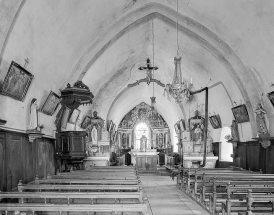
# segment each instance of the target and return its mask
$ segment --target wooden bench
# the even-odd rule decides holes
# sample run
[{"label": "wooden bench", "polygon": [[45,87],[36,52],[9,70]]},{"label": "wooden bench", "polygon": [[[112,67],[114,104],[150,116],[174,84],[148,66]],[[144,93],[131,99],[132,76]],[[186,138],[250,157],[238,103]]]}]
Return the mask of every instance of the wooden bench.
[{"label": "wooden bench", "polygon": [[67,179],[65,178],[72,179],[107,179],[112,180],[116,179],[117,180],[136,180],[140,177],[138,176],[131,176],[115,174],[93,175],[88,175],[90,174],[84,175],[75,175],[71,174],[73,175],[48,175],[47,178],[50,179]]},{"label": "wooden bench", "polygon": [[[26,203],[41,203],[48,204],[46,203],[57,204],[75,204],[79,203],[84,204],[93,204],[98,203],[98,199],[101,200],[99,203],[105,203],[109,204],[120,203],[144,203],[144,200],[142,192],[0,192],[0,200],[19,199],[21,204]],[[101,201],[106,199],[109,201]]]},{"label": "wooden bench", "polygon": [[93,191],[97,190],[98,192],[109,191],[107,192],[114,191],[138,191],[142,190],[142,188],[141,184],[133,184],[127,185],[129,184],[121,185],[115,185],[99,184],[95,185],[85,184],[38,184],[25,184],[25,185],[20,181],[18,185],[18,190],[19,192],[28,191],[40,191],[38,192],[45,191],[68,191],[66,192],[75,191]]},{"label": "wooden bench", "polygon": [[[250,189],[252,193],[256,194],[274,193],[274,187],[255,185],[247,185],[248,182],[246,182],[246,185],[236,184],[232,185],[230,184],[231,182],[227,185],[227,189],[226,193],[221,193],[215,194],[215,199],[214,196],[212,200],[210,200],[210,204],[212,204],[212,207],[210,207],[211,211],[214,212],[222,210],[228,211],[229,214],[231,211],[232,205],[234,204],[233,209],[235,212],[235,208],[243,207],[245,206],[243,202],[239,202],[246,198],[246,194],[247,195]],[[220,205],[219,210],[217,210],[217,205]],[[225,204],[225,208],[224,206],[223,204]],[[233,203],[236,202],[235,204]]]},{"label": "wooden bench", "polygon": [[220,169],[212,168],[201,168],[197,169],[193,168],[179,168],[180,174],[177,175],[177,185],[181,188],[185,188],[185,184],[189,186],[189,183],[194,182],[197,175],[205,173],[210,173],[214,174],[223,173],[239,173],[237,172],[244,173],[251,173],[251,171],[237,168],[218,168]]},{"label": "wooden bench", "polygon": [[63,212],[67,212],[68,215],[71,211],[73,215],[74,214],[78,212],[84,212],[85,214],[98,213],[96,212],[103,213],[113,214],[118,213],[124,213],[148,215],[147,211],[147,204],[90,204],[68,205],[63,205],[43,204],[0,204],[0,211],[5,212],[3,213],[8,214],[8,212],[13,212],[17,211],[24,212],[31,212],[31,214],[35,214],[35,212],[46,212],[46,214],[52,214],[49,212],[56,212],[61,215]]},{"label": "wooden bench", "polygon": [[216,178],[212,182],[206,183],[200,190],[200,194],[201,194],[200,198],[200,202],[204,204],[205,205],[206,200],[206,196],[208,196],[209,203],[209,207],[211,211],[215,211],[217,202],[217,199],[222,199],[227,198],[228,193],[232,191],[228,190],[230,189],[230,187],[239,187],[245,186],[249,188],[255,187],[256,188],[263,188],[268,187],[273,188],[274,186],[274,181],[230,181],[224,181],[226,180],[221,181],[217,181]]},{"label": "wooden bench", "polygon": [[207,172],[199,171],[201,172],[196,172],[195,175],[194,179],[187,179],[186,187],[186,191],[187,193],[191,193],[194,197],[197,193],[197,189],[202,187],[206,182],[214,179],[215,178],[218,180],[233,180],[235,179],[240,180],[244,180],[248,181],[261,179],[262,180],[272,180],[274,179],[274,175],[270,174],[266,175],[253,173],[254,172],[237,172],[239,171],[233,172],[235,171],[229,172],[221,172],[215,173],[211,172]]},{"label": "wooden bench", "polygon": [[[246,200],[245,202],[233,201],[228,197],[228,198],[225,203],[222,203],[222,213],[225,214],[230,215],[232,211],[233,212],[240,212],[243,214],[249,214],[247,215],[256,214],[273,214],[274,212],[274,203],[273,205],[274,200],[273,189],[265,189],[265,193],[263,194],[262,194],[264,191],[259,189],[255,189],[253,188],[248,190],[246,196]],[[272,193],[270,196],[269,193]]]}]

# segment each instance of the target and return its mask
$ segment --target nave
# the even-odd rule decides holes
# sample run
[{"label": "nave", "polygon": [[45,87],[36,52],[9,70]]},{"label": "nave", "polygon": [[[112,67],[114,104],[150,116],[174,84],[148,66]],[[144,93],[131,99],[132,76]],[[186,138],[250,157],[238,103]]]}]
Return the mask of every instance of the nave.
[{"label": "nave", "polygon": [[161,176],[158,174],[144,174],[138,177],[138,173],[134,168],[128,167],[118,168],[112,167],[108,168],[102,167],[94,167],[94,169],[86,171],[73,171],[69,173],[59,173],[56,175],[48,175],[46,179],[40,179],[36,177],[35,181],[28,184],[22,184],[21,179],[18,185],[18,190],[11,192],[1,192],[0,195],[1,202],[0,207],[1,214],[57,214],[91,214],[120,214],[167,215],[181,215],[209,214],[177,187],[173,180],[168,176]]}]

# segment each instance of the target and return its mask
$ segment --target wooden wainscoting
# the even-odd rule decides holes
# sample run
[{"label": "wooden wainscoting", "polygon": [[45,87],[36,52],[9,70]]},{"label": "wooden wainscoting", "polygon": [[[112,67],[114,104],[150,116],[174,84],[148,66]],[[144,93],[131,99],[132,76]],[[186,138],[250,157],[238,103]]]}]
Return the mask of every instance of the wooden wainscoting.
[{"label": "wooden wainscoting", "polygon": [[48,139],[41,139],[35,140],[32,144],[28,140],[28,136],[25,134],[1,130],[0,133],[0,191],[11,191],[12,189],[17,187],[19,180],[22,180],[22,183],[27,183],[34,180],[34,179],[37,174],[39,178],[45,178],[48,173],[55,174],[55,159],[54,157],[55,153],[54,140]]}]

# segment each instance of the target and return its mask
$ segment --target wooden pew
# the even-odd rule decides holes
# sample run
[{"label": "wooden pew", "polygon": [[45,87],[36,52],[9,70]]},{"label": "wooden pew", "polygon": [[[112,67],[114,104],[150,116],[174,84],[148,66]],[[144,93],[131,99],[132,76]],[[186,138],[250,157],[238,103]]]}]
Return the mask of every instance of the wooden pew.
[{"label": "wooden pew", "polygon": [[76,214],[80,212],[84,212],[85,214],[98,213],[96,212],[103,213],[113,214],[118,213],[128,213],[137,214],[148,215],[147,204],[90,204],[68,205],[63,205],[43,204],[0,204],[0,211],[2,211],[7,214],[10,212],[20,211],[21,212],[31,212],[31,214],[35,214],[37,212],[46,212],[46,214],[50,214],[50,212],[57,212],[57,214],[60,214],[67,211],[67,215],[72,214]]},{"label": "wooden pew", "polygon": [[98,184],[107,185],[137,185],[141,183],[142,182],[138,179],[130,180],[112,179],[113,180],[105,179],[68,179],[70,178],[62,179],[40,179],[36,178],[34,182],[34,184],[68,184],[66,185],[73,184],[80,184],[85,185],[83,184],[96,185],[100,185]]},{"label": "wooden pew", "polygon": [[[45,204],[49,203],[53,204],[68,204],[66,205],[78,203],[85,204],[97,204],[98,200],[102,200],[98,203],[106,203],[111,204],[117,203],[144,203],[144,198],[142,192],[0,192],[0,200],[7,199],[19,199],[21,204],[28,203],[38,203]],[[103,200],[109,200],[107,201],[101,201]]]},{"label": "wooden pew", "polygon": [[51,191],[58,190],[62,191],[67,190],[79,190],[77,191],[85,190],[89,190],[91,191],[98,190],[98,192],[103,191],[138,191],[142,189],[142,184],[141,186],[140,180],[97,180],[67,179],[45,179],[39,180],[37,177],[34,183],[32,183],[24,185],[21,180],[19,181],[18,186],[18,191],[23,192],[21,191],[28,190],[34,190],[38,191],[45,190]]},{"label": "wooden pew", "polygon": [[204,184],[200,192],[201,193],[200,202],[206,205],[205,202],[207,198],[205,197],[208,196],[209,204],[210,211],[215,211],[216,209],[217,200],[218,198],[220,203],[222,200],[227,198],[227,194],[231,192],[230,187],[242,187],[244,186],[250,188],[254,187],[257,188],[263,188],[268,187],[273,188],[274,186],[274,181],[261,181],[263,180],[257,181],[236,181],[238,180],[232,181],[227,181],[225,180],[219,181],[214,178],[213,182],[211,182]]},{"label": "wooden pew", "polygon": [[177,186],[181,187],[179,188],[184,188],[184,184],[191,183],[191,181],[192,179],[194,183],[195,177],[195,175],[205,173],[210,173],[217,174],[220,172],[224,172],[222,173],[229,172],[227,173],[234,172],[242,172],[240,173],[246,172],[250,172],[252,171],[242,169],[240,168],[201,168],[185,168],[179,167],[178,172],[180,172],[181,173],[177,175]]},{"label": "wooden pew", "polygon": [[[217,206],[222,206],[221,204],[225,202],[229,199],[234,201],[241,200],[245,198],[247,194],[249,189],[252,189],[253,192],[258,193],[270,193],[274,192],[274,181],[231,181],[226,183],[225,181],[219,181],[215,183],[215,186],[212,194],[209,194],[210,198],[209,199],[209,207],[212,212],[218,211],[217,208],[216,210]],[[215,188],[218,186],[219,187],[219,191]],[[225,186],[225,192],[223,189]],[[221,210],[220,207],[219,210]]]},{"label": "wooden pew", "polygon": [[246,201],[245,202],[235,201],[231,200],[231,197],[229,195],[225,203],[222,203],[222,213],[225,214],[229,215],[233,212],[246,212],[245,214],[251,215],[252,214],[273,214],[274,212],[273,201],[274,203],[274,188],[267,188],[263,189],[259,188],[254,188],[250,189],[246,188],[239,188],[233,191],[236,192],[244,192],[246,197]]},{"label": "wooden pew", "polygon": [[223,180],[235,180],[233,179],[241,180],[239,179],[244,180],[244,179],[249,180],[256,180],[261,178],[265,180],[267,180],[266,178],[270,178],[268,180],[272,180],[274,179],[274,175],[270,174],[266,175],[267,174],[259,174],[251,172],[233,171],[224,171],[213,172],[197,171],[194,176],[194,180],[193,178],[189,178],[187,179],[186,188],[186,192],[190,194],[191,192],[194,197],[197,193],[197,189],[202,187],[204,183],[211,180],[215,177],[216,179],[220,178]]},{"label": "wooden pew", "polygon": [[70,175],[73,176],[77,175],[82,176],[80,175],[87,176],[85,175],[96,176],[100,175],[105,176],[115,176],[132,177],[136,177],[137,175],[137,173],[135,172],[126,172],[120,171],[116,172],[106,171],[94,171],[82,172],[78,172],[74,171],[72,172],[67,172],[61,173],[57,173],[57,175],[64,176]]},{"label": "wooden pew", "polygon": [[110,174],[96,175],[92,175],[86,174],[88,175],[48,175],[47,178],[50,179],[67,179],[65,178],[72,179],[101,179],[118,180],[136,180],[140,177],[138,176],[125,176],[117,174]]}]

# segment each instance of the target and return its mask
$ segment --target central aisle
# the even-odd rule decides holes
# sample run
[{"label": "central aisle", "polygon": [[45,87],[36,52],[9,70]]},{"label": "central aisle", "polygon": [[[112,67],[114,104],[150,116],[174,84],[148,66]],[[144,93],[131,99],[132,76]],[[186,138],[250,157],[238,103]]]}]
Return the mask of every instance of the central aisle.
[{"label": "central aisle", "polygon": [[169,176],[151,175],[140,175],[141,180],[144,188],[144,192],[148,199],[150,209],[149,212],[152,215],[208,215],[210,214],[189,197],[184,193],[176,187],[176,183]]}]

